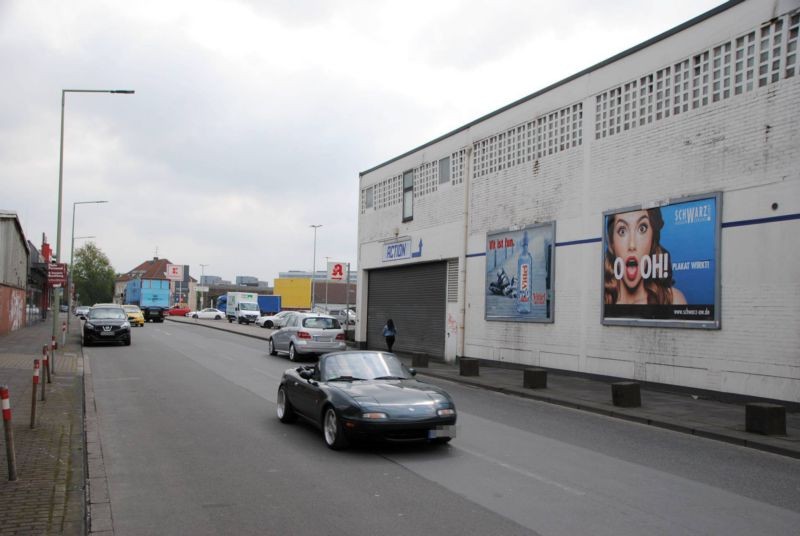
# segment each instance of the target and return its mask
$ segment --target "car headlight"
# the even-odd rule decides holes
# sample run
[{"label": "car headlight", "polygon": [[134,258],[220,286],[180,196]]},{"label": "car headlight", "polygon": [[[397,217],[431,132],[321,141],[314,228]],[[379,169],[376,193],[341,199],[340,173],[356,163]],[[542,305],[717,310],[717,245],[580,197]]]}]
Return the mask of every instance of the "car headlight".
[{"label": "car headlight", "polygon": [[364,412],[366,413],[362,413],[362,418],[366,419],[373,420],[387,419],[388,417],[386,413],[380,412]]},{"label": "car headlight", "polygon": [[95,328],[95,326],[89,322],[87,321],[84,325],[85,328],[90,329],[90,330]]},{"label": "car headlight", "polygon": [[122,323],[121,327],[124,328],[130,328],[131,326],[131,324],[127,321],[126,321]]},{"label": "car headlight", "polygon": [[454,416],[456,412],[455,411],[454,409],[449,408],[445,408],[443,409],[438,409],[437,411],[437,415],[441,417],[445,417]]}]

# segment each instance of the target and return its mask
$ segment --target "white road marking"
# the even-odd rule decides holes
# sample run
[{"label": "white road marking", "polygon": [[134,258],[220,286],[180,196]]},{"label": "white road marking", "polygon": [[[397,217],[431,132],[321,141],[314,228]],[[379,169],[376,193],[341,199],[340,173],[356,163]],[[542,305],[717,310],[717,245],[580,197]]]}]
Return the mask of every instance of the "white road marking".
[{"label": "white road marking", "polygon": [[457,448],[469,454],[498,465],[504,468],[512,471],[518,474],[531,478],[543,483],[557,487],[562,490],[577,496],[585,496],[586,492],[565,485],[524,469],[512,465],[491,457],[463,447],[459,445]]}]

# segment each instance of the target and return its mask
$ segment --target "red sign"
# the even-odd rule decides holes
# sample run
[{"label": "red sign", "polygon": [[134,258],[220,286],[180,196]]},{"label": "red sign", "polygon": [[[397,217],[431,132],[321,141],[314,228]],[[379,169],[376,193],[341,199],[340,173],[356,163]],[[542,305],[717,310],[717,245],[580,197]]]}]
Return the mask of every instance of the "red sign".
[{"label": "red sign", "polygon": [[65,285],[67,278],[67,265],[64,263],[57,264],[48,264],[48,285],[53,286]]}]

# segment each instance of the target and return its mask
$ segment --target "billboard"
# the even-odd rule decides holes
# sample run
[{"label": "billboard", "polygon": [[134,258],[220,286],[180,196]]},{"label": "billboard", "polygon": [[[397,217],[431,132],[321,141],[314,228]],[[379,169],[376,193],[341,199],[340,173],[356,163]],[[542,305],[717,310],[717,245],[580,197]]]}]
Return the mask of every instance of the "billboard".
[{"label": "billboard", "polygon": [[184,265],[167,264],[166,267],[165,277],[169,280],[176,281],[184,281]]},{"label": "billboard", "polygon": [[485,311],[485,320],[494,320],[532,322],[553,322],[553,311],[555,222],[527,226],[521,229],[487,233],[485,291],[486,296]]},{"label": "billboard", "polygon": [[714,193],[701,196],[688,197],[647,206],[643,205],[604,212],[603,220],[602,277],[602,320],[605,324],[718,329],[720,316],[719,306],[721,193]]}]

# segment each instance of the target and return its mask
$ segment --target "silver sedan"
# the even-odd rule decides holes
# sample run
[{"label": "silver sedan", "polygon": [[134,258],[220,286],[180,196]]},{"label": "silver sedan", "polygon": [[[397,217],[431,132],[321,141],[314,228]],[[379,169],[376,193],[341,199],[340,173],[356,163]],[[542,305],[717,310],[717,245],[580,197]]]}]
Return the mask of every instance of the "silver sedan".
[{"label": "silver sedan", "polygon": [[269,353],[276,356],[279,352],[286,353],[291,361],[295,361],[299,355],[314,355],[346,349],[345,335],[338,320],[332,316],[313,313],[304,313],[292,312],[287,318],[282,329],[273,332],[269,339]]}]

